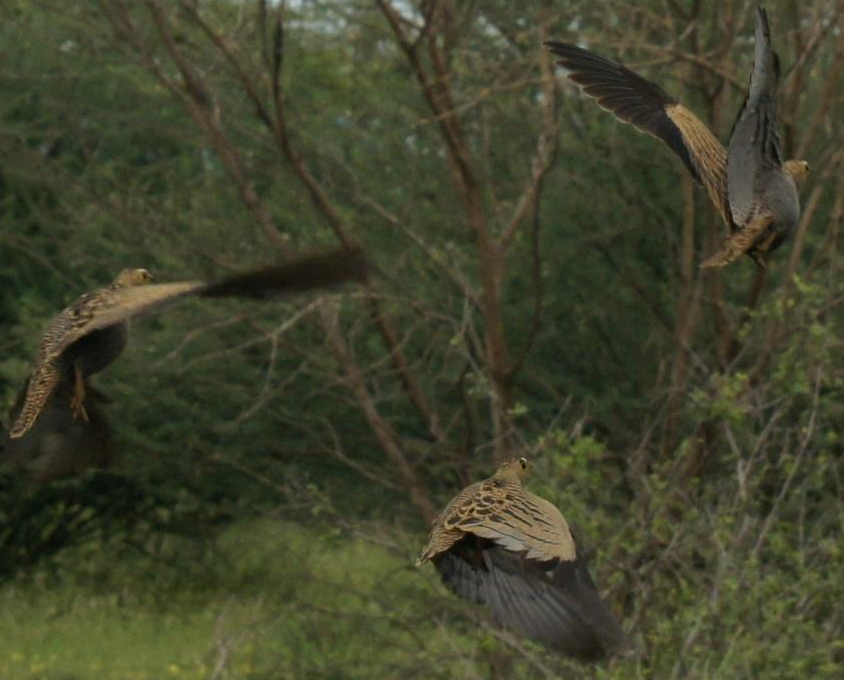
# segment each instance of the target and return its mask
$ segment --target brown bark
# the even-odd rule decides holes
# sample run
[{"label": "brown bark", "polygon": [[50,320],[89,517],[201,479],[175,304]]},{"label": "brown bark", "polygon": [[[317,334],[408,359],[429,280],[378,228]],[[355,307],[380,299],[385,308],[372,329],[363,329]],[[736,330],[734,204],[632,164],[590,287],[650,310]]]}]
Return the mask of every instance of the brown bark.
[{"label": "brown bark", "polygon": [[264,203],[260,201],[250,180],[238,149],[228,141],[211,106],[211,96],[197,73],[177,47],[171,29],[159,2],[148,1],[147,5],[150,9],[153,21],[157,28],[166,50],[182,76],[182,88],[176,88],[175,84],[163,74],[153,61],[147,59],[147,67],[154,71],[161,81],[182,100],[190,114],[205,133],[209,142],[235,181],[241,199],[257,220],[269,242],[281,253],[289,253],[288,241],[275,225]]},{"label": "brown bark", "polygon": [[[210,91],[177,44],[163,6],[156,0],[147,0],[146,5],[167,54],[179,72],[182,80],[178,83],[165,75],[139,31],[132,25],[127,8],[121,3],[101,5],[117,35],[133,47],[145,67],[180,100],[189,114],[203,132],[234,182],[241,200],[254,216],[270,243],[281,253],[289,253],[288,239],[278,230],[267,208],[255,191],[239,151],[223,131],[219,112],[214,108]],[[280,150],[308,191],[315,205],[344,245],[351,246],[354,242],[333,204],[290,146],[280,89],[274,86],[276,119],[275,126],[248,75],[224,40],[199,18],[195,10],[188,7],[188,14],[206,34],[231,65],[247,96],[252,99],[261,120],[271,126]],[[386,456],[407,488],[412,501],[427,522],[432,516],[433,508],[411,466],[402,453],[396,437],[379,413],[369,392],[362,372],[346,349],[338,330],[323,319],[321,325],[349,382],[351,391]],[[369,304],[377,326],[381,331],[410,399],[439,443],[446,444],[446,435],[434,410],[412,373],[408,362],[401,350],[396,333],[374,297],[370,297]],[[276,82],[279,76],[280,60],[274,63]]]},{"label": "brown bark", "polygon": [[397,434],[379,412],[368,390],[364,376],[356,363],[340,329],[337,312],[324,305],[320,311],[321,325],[346,380],[348,388],[352,393],[358,406],[385,454],[396,470],[413,503],[426,523],[431,522],[435,514],[435,509],[424,486],[403,451]]},{"label": "brown bark", "polygon": [[[409,64],[420,86],[424,98],[436,120],[448,155],[449,163],[457,192],[463,202],[467,223],[473,232],[477,243],[481,295],[480,299],[484,317],[484,336],[485,358],[493,389],[491,409],[495,446],[495,457],[499,459],[506,456],[510,447],[507,435],[511,427],[509,413],[512,403],[512,374],[504,328],[502,301],[505,249],[504,245],[493,236],[484,207],[481,186],[476,174],[471,149],[460,125],[449,84],[449,71],[446,57],[439,40],[445,37],[446,27],[439,9],[444,3],[437,3],[417,40],[411,40],[404,29],[399,12],[386,0],[376,0]],[[431,64],[430,73],[423,65],[419,49],[424,44]]]},{"label": "brown bark", "polygon": [[694,239],[695,225],[694,196],[694,186],[691,178],[685,171],[682,176],[683,214],[682,236],[679,263],[680,288],[677,301],[676,320],[674,331],[674,355],[668,389],[667,411],[662,440],[662,456],[670,456],[673,452],[678,427],[677,420],[679,418],[687,388],[689,373],[689,351],[697,319],[699,292],[696,278]]}]

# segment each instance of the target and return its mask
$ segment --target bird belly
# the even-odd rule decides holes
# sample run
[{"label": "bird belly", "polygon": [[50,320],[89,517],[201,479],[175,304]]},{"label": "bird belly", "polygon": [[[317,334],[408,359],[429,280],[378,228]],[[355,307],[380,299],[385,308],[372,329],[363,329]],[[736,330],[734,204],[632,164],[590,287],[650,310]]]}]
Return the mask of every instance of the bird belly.
[{"label": "bird belly", "polygon": [[83,375],[89,375],[99,372],[111,364],[122,352],[127,344],[128,334],[126,323],[119,323],[92,332],[81,338],[66,350],[65,357],[70,360],[79,362]]},{"label": "bird belly", "polygon": [[795,184],[791,177],[784,173],[779,173],[775,180],[771,181],[763,199],[764,207],[776,217],[769,227],[768,232],[759,239],[757,243],[770,242],[766,250],[770,252],[779,247],[791,234],[799,221],[800,215],[799,198]]}]

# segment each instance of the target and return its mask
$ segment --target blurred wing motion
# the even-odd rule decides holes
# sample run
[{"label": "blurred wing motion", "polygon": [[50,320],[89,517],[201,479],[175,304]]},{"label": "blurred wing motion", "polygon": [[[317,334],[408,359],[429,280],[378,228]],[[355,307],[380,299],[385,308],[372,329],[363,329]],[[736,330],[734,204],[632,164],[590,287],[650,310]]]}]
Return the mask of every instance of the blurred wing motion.
[{"label": "blurred wing motion", "polygon": [[506,461],[492,478],[470,486],[459,493],[434,521],[429,540],[417,563],[432,561],[446,586],[457,595],[474,603],[487,605],[498,621],[518,634],[545,644],[561,653],[584,660],[595,660],[629,646],[627,638],[617,622],[601,600],[583,559],[579,556],[565,519],[552,504],[524,490],[519,477],[527,462],[520,459]]},{"label": "blurred wing motion", "polygon": [[62,380],[75,380],[74,404],[83,416],[84,377],[102,369],[119,356],[126,344],[126,321],[133,317],[154,313],[189,295],[213,297],[263,297],[279,293],[301,291],[328,286],[350,280],[365,281],[367,268],[365,257],[360,249],[342,249],[294,259],[288,262],[230,277],[214,282],[192,281],[151,285],[147,270],[126,270],[109,286],[84,295],[55,317],[44,334],[38,356],[31,374],[26,399],[9,433],[12,438],[21,437],[34,423],[58,383]]},{"label": "blurred wing motion", "polygon": [[558,64],[570,71],[568,77],[603,108],[611,112],[618,118],[663,141],[678,155],[694,178],[703,185],[725,222],[730,223],[727,193],[727,168],[726,151],[721,143],[701,120],[656,84],[647,80],[624,66],[574,45],[554,41],[546,43],[559,60]]},{"label": "blurred wing motion", "polygon": [[56,344],[53,356],[60,354],[79,339],[95,330],[102,329],[136,316],[152,314],[189,295],[198,295],[206,297],[265,297],[279,293],[303,291],[327,286],[351,280],[363,281],[366,274],[366,260],[359,249],[341,250],[301,258],[277,265],[225,278],[216,282],[193,281],[145,285],[119,288],[98,299],[98,304],[77,324],[66,332],[60,342]]},{"label": "blurred wing motion", "polygon": [[369,265],[361,248],[343,248],[337,250],[300,257],[281,264],[233,276],[206,285],[198,294],[208,297],[239,296],[260,298],[281,292],[300,292],[329,286],[349,281],[365,282]]}]

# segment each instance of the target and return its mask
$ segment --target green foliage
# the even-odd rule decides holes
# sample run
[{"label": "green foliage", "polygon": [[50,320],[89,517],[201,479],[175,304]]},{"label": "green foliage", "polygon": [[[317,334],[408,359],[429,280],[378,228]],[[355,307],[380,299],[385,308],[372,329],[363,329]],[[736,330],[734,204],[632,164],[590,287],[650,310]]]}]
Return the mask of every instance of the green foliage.
[{"label": "green foliage", "polygon": [[[648,503],[632,503],[623,494],[623,480],[605,445],[591,436],[571,437],[561,432],[542,441],[531,488],[566,509],[566,516],[588,552],[592,545],[600,546],[592,568],[633,629],[642,631],[637,640],[643,650],[639,676],[664,677],[679,667],[688,677],[789,678],[797,674],[834,679],[840,672],[842,640],[833,634],[836,605],[829,595],[842,587],[842,554],[839,548],[842,506],[838,486],[828,475],[841,466],[809,443],[811,451],[760,458],[764,443],[741,448],[757,454],[740,456],[726,465],[732,471],[694,496],[664,482],[670,471],[658,470],[646,479]],[[630,677],[622,664],[605,677]]]},{"label": "green foliage", "polygon": [[[670,152],[585,100],[559,78],[553,134],[559,146],[540,193],[501,261],[500,308],[512,372],[497,376],[490,362],[480,240],[442,133],[447,119],[463,134],[478,185],[477,206],[495,237],[505,230],[531,176],[549,98],[542,81],[542,37],[573,40],[633,64],[695,110],[725,139],[752,56],[746,8],[730,3],[511,3],[448,3],[448,27],[436,40],[444,51],[451,110],[438,116],[376,2],[287,2],[280,83],[292,155],[267,127],[233,63],[240,63],[272,120],[272,2],[262,25],[260,3],[115,3],[13,0],[0,6],[0,350],[0,404],[11,405],[51,315],[125,266],[147,266],[160,281],[212,276],[274,260],[262,219],[269,219],[294,251],[335,244],[334,218],[374,261],[371,300],[358,290],[271,301],[195,301],[133,325],[130,347],[95,383],[106,394],[119,454],[116,470],[37,489],[4,476],[0,499],[0,674],[5,678],[540,678],[839,678],[844,657],[844,620],[834,595],[843,589],[841,437],[844,397],[841,366],[840,173],[827,149],[840,149],[844,101],[823,74],[838,73],[839,52],[824,3],[767,2],[786,71],[785,145],[805,150],[816,172],[803,196],[810,222],[793,263],[789,244],[775,254],[757,302],[747,304],[756,274],[748,261],[704,275],[683,265],[687,244],[698,263],[723,233],[703,195],[680,191],[684,170]],[[430,571],[409,568],[423,532],[405,473],[384,445],[385,426],[434,505],[488,472],[503,440],[535,467],[528,486],[563,509],[601,587],[641,648],[641,657],[588,670],[491,630],[483,613],[448,596]],[[205,111],[234,152],[265,216],[251,206],[207,124],[186,102],[187,90],[150,11],[157,4],[176,46],[205,86]],[[375,426],[326,334],[322,314],[337,310],[339,331],[381,422]],[[433,433],[395,360],[398,346],[442,429]],[[374,312],[373,298],[399,336],[391,348]],[[302,167],[335,211],[330,219],[302,178]],[[509,386],[504,433],[495,422],[502,382]],[[227,54],[192,17],[192,7],[224,43]],[[431,52],[419,49],[419,67],[432,71]]]},{"label": "green foliage", "polygon": [[156,570],[135,555],[82,549],[65,553],[60,567],[65,585],[60,591],[46,586],[35,573],[29,583],[0,592],[0,631],[11,652],[0,657],[0,673],[6,678],[203,678],[218,675],[255,680],[278,677],[389,678],[418,673],[433,678],[475,678],[491,645],[470,626],[444,627],[429,603],[432,596],[438,605],[453,603],[410,567],[406,557],[364,541],[319,536],[319,532],[269,520],[234,525],[219,539],[213,554],[180,555],[181,543],[162,547]]}]

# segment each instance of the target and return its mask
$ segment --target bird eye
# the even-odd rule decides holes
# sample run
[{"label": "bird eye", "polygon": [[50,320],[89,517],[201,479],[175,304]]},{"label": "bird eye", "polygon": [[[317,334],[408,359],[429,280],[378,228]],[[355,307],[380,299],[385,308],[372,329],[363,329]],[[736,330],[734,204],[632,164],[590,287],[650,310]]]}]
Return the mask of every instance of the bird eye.
[{"label": "bird eye", "polygon": [[522,469],[526,469],[527,467],[527,459],[523,457],[519,459],[519,463]]}]

